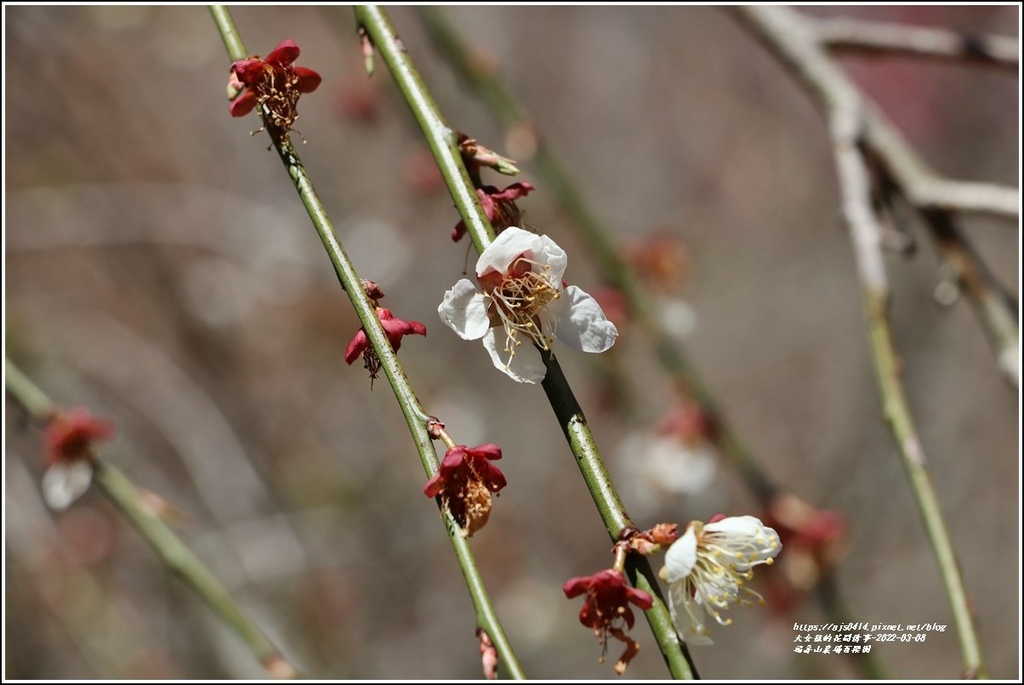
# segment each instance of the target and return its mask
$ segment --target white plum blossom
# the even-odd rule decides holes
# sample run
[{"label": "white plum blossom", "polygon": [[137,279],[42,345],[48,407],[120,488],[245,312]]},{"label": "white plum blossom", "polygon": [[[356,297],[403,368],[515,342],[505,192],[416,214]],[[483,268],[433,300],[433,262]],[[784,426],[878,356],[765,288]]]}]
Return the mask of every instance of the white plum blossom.
[{"label": "white plum blossom", "polygon": [[538,348],[548,351],[555,338],[575,349],[595,353],[602,352],[614,345],[618,332],[594,298],[576,286],[564,286],[562,278],[568,262],[565,252],[549,238],[513,226],[505,229],[481,254],[476,265],[476,274],[482,293],[467,279],[462,279],[446,292],[438,310],[440,318],[462,338],[468,340],[481,339],[495,366],[518,382],[535,383],[542,381],[547,371]]},{"label": "white plum blossom", "polygon": [[672,619],[681,638],[692,644],[712,644],[703,620],[704,612],[722,625],[729,625],[733,620],[723,618],[720,613],[732,604],[750,605],[764,602],[763,598],[744,584],[753,577],[753,566],[771,563],[782,547],[778,534],[754,516],[724,517],[706,524],[693,520],[683,535],[675,541],[666,553],[665,564],[658,575],[669,584],[668,597]]}]

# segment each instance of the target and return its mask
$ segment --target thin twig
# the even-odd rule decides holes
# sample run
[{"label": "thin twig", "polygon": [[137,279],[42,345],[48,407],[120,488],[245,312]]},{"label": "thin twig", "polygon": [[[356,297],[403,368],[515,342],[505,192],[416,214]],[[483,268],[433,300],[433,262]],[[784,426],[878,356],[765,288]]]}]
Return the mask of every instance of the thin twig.
[{"label": "thin twig", "polygon": [[941,573],[957,629],[966,673],[975,677],[987,677],[988,672],[954,549],[925,462],[925,457],[900,379],[900,363],[888,319],[888,307],[891,294],[886,279],[881,251],[881,232],[871,204],[869,167],[860,149],[864,135],[867,115],[858,92],[823,50],[811,24],[794,11],[781,7],[733,7],[734,14],[769,50],[813,96],[828,118],[836,160],[843,205],[843,215],[850,229],[864,300],[869,336],[885,418],[893,434]]},{"label": "thin twig", "polygon": [[[295,678],[298,672],[239,606],[216,577],[145,502],[139,491],[126,475],[114,466],[96,456],[93,463],[93,481],[135,527],[169,569],[175,573],[203,599],[215,614],[234,630],[272,676],[279,678]],[[5,386],[9,394],[37,421],[47,421],[52,415],[56,405],[18,367],[5,357]]]},{"label": "thin twig", "polygon": [[[600,265],[604,275],[626,298],[632,319],[650,341],[660,362],[678,387],[697,403],[715,428],[711,436],[720,454],[738,473],[764,510],[768,510],[780,490],[736,433],[710,391],[690,364],[684,352],[666,331],[632,269],[609,238],[610,233],[591,211],[575,184],[529,119],[524,107],[508,89],[497,70],[489,67],[490,61],[479,57],[445,17],[443,11],[435,7],[421,6],[416,9],[429,37],[439,52],[481,98],[509,132],[528,130],[535,143],[535,152],[530,165],[552,191],[563,210],[583,237]],[[875,654],[862,654],[854,661],[867,678],[881,677],[884,670]],[[843,603],[833,583],[829,596],[837,598],[824,605],[828,616],[837,624],[848,623],[852,619],[832,612]]]},{"label": "thin twig", "polygon": [[[959,280],[968,285],[965,289],[972,307],[994,346],[999,368],[1014,385],[1019,386],[1019,373],[1008,360],[1016,359],[1019,346],[1016,333],[1011,333],[1006,323],[1018,321],[1017,304],[995,280],[952,220],[955,215],[971,213],[1013,219],[1019,219],[1020,194],[1017,190],[989,184],[948,180],[940,177],[926,164],[882,113],[864,96],[857,91],[848,78],[834,64],[830,70],[834,83],[842,83],[856,93],[862,108],[861,143],[869,155],[869,160],[924,218],[946,262],[956,268]],[[818,102],[826,102],[830,95],[822,90],[816,80],[805,78],[806,63],[793,63],[787,56],[779,55],[780,59],[814,96]],[[804,18],[800,31],[810,41],[818,40],[812,23]],[[820,47],[815,54],[830,64],[828,56]],[[944,213],[950,218],[939,225],[933,219]]]},{"label": "thin twig", "polygon": [[1018,210],[1019,194],[996,186],[952,181],[936,178],[897,131],[874,106],[861,95],[865,113],[864,147],[876,169],[886,183],[901,193],[909,204],[919,211],[944,259],[955,271],[981,324],[995,349],[999,369],[1014,385],[1019,387],[1019,369],[1015,363],[1019,352],[1018,306],[1015,300],[994,277],[956,224],[958,214],[966,207],[973,204],[982,213],[997,214],[991,209],[1001,207],[1009,217]]},{"label": "thin twig", "polygon": [[813,21],[819,38],[827,48],[838,54],[864,54],[870,56],[902,56],[921,59],[971,64],[985,66],[1015,74],[1019,72],[1019,42],[1013,38],[994,35],[974,35],[937,28],[909,26],[892,23],[867,21],[848,18],[830,18]]},{"label": "thin twig", "polygon": [[[271,135],[272,141],[327,252],[342,286],[346,292],[388,379],[391,388],[402,410],[426,474],[432,476],[438,472],[438,460],[426,428],[428,416],[415,394],[390,343],[359,276],[347,255],[303,165],[290,141]],[[501,668],[513,678],[522,680],[525,676],[494,609],[467,541],[448,511],[443,511],[446,529],[474,605],[478,626],[487,631],[501,658]],[[211,6],[211,13],[224,41],[230,58],[237,61],[247,55],[228,10],[221,6]]]},{"label": "thin twig", "polygon": [[[375,6],[357,6],[356,19],[370,36],[397,83],[419,124],[440,168],[449,190],[478,252],[482,252],[493,239],[493,230],[481,208],[458,150],[456,134],[444,121],[384,11]],[[543,354],[547,368],[543,385],[610,536],[615,540],[632,525],[603,463],[585,419],[557,362],[548,354]],[[658,585],[647,559],[631,560],[637,586],[655,597],[654,606],[645,614],[672,675],[677,678],[693,678],[693,670],[675,633],[668,609],[661,596]]]},{"label": "thin twig", "polygon": [[966,293],[976,313],[989,335],[991,343],[997,351],[997,361],[999,369],[1014,386],[1019,388],[1020,382],[1019,359],[1020,355],[1018,310],[1016,301],[995,278],[955,224],[955,219],[945,212],[932,211],[924,213],[924,217],[931,229],[939,249],[958,277],[958,284]]},{"label": "thin twig", "polygon": [[864,148],[885,182],[899,191],[922,216],[945,262],[954,269],[974,311],[995,350],[998,368],[1014,386],[1019,387],[1019,336],[1017,322],[1019,318],[1017,301],[995,278],[957,225],[958,215],[971,206],[977,213],[1013,217],[1019,216],[1019,192],[986,184],[951,181],[935,177],[934,172],[928,169],[891,123],[862,95],[865,112]]},{"label": "thin twig", "polygon": [[[857,93],[864,105],[864,143],[902,189],[910,202],[920,210],[935,210],[992,216],[1016,221],[1020,214],[1020,199],[1018,190],[992,184],[951,180],[940,177],[906,142],[885,116],[870,104],[867,99]],[[818,40],[814,22],[801,18],[801,32],[811,40]],[[828,95],[813,83],[805,83],[819,101]],[[806,65],[791,63],[789,59],[780,57],[794,73],[806,69]],[[848,78],[834,66],[835,81],[845,83],[852,88]],[[819,47],[820,56],[831,63],[824,51]]]},{"label": "thin twig", "polygon": [[761,504],[766,508],[778,490],[731,426],[709,390],[654,312],[651,300],[622,256],[621,252],[609,237],[610,233],[593,214],[576,186],[543,139],[533,128],[524,109],[493,70],[478,67],[488,61],[475,58],[470,48],[452,28],[437,8],[421,7],[419,13],[430,38],[455,69],[478,92],[507,129],[529,129],[536,143],[536,152],[530,164],[550,188],[552,193],[586,241],[606,278],[626,298],[631,318],[649,339],[659,360],[682,391],[697,403],[716,428],[715,435],[716,445],[742,476]]}]

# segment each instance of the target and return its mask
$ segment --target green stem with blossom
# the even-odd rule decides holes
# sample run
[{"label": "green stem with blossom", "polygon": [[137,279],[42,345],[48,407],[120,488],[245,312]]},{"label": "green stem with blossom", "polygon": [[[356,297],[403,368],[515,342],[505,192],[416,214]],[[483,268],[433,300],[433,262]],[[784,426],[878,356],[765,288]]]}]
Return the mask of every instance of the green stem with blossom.
[{"label": "green stem with blossom", "polygon": [[[327,252],[342,286],[348,296],[402,410],[426,474],[431,477],[437,473],[439,464],[427,427],[429,417],[418,400],[377,316],[374,305],[366,294],[360,278],[344,249],[307,173],[291,142],[270,137]],[[443,514],[447,532],[474,605],[478,626],[486,631],[500,655],[501,665],[513,678],[523,679],[525,675],[499,621],[468,543],[446,509]],[[210,6],[211,14],[220,32],[230,58],[236,60],[245,58],[247,53],[227,8],[220,6]]]},{"label": "green stem with blossom", "polygon": [[[779,489],[730,425],[711,393],[678,345],[674,343],[653,311],[650,302],[633,269],[625,262],[609,237],[610,233],[589,208],[578,188],[537,131],[533,129],[526,110],[506,86],[496,70],[479,66],[487,64],[486,60],[476,59],[472,48],[458,33],[438,7],[416,8],[428,36],[448,63],[482,99],[508,132],[526,127],[537,145],[530,165],[552,190],[563,210],[589,246],[606,277],[626,298],[632,318],[649,340],[661,365],[717,427],[713,437],[720,452],[732,465],[764,508],[768,508]],[[830,575],[817,594],[827,613],[837,624],[852,621],[842,609],[844,605],[838,588]],[[884,670],[874,653],[857,657],[856,663],[865,677],[873,679],[884,677]]]},{"label": "green stem with blossom", "polygon": [[[279,678],[297,678],[297,671],[239,606],[216,577],[146,503],[140,491],[119,468],[93,455],[93,481],[103,493],[135,527],[169,569],[178,575],[242,640],[272,676]],[[46,422],[57,408],[47,395],[13,363],[5,357],[5,385],[9,394],[36,420]]]},{"label": "green stem with blossom", "polygon": [[[459,153],[456,132],[446,124],[384,11],[377,6],[358,6],[355,11],[358,24],[365,29],[393,76],[422,130],[477,251],[482,253],[494,238],[494,232],[480,204]],[[556,360],[548,353],[542,352],[547,369],[543,386],[610,536],[615,540],[635,529],[610,478],[579,405]],[[693,670],[677,637],[655,576],[646,558],[632,558],[629,567],[632,583],[654,596],[654,606],[645,613],[672,675],[677,678],[693,678]]]},{"label": "green stem with blossom", "polygon": [[507,130],[527,127],[537,146],[530,165],[545,182],[588,245],[606,278],[626,298],[632,319],[649,339],[660,362],[676,382],[717,426],[716,443],[721,452],[734,466],[763,505],[767,506],[777,489],[739,437],[733,432],[710,392],[656,316],[649,297],[621,256],[621,252],[609,238],[609,233],[590,210],[578,189],[537,131],[533,130],[528,115],[494,70],[479,67],[484,61],[473,58],[473,52],[436,7],[419,7],[418,13],[431,40],[452,67],[472,86]]}]

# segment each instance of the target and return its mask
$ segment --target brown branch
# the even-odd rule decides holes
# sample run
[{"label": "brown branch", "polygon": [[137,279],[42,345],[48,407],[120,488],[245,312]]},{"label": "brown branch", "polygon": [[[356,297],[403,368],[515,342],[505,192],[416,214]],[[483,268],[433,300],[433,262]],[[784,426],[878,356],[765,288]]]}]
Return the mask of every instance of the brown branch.
[{"label": "brown branch", "polygon": [[[970,213],[1017,219],[1019,215],[1019,192],[1013,189],[981,183],[954,181],[939,177],[905,140],[900,133],[829,57],[815,28],[818,24],[795,13],[783,12],[784,17],[792,14],[795,25],[786,30],[801,38],[801,44],[809,47],[804,53],[775,55],[820,104],[831,102],[840,92],[844,98],[856,98],[862,113],[859,141],[878,180],[891,187],[919,212],[929,229],[943,260],[952,267],[978,319],[994,347],[1000,370],[1015,386],[1019,386],[1019,344],[1017,303],[996,280],[954,222],[957,214]],[[751,13],[737,8],[732,12],[741,19]]]},{"label": "brown branch", "polygon": [[993,35],[975,35],[928,27],[913,27],[890,23],[865,21],[847,18],[831,18],[814,21],[819,38],[826,47],[839,54],[861,54],[869,56],[901,56],[938,61],[963,63],[989,67],[1016,74],[1019,68],[1019,42],[1013,38]]},{"label": "brown branch", "polygon": [[[949,180],[941,177],[922,160],[885,116],[872,105],[867,104],[865,143],[902,191],[910,203],[922,211],[934,210],[948,212],[983,215],[1011,219],[1016,222],[1020,214],[1020,198],[1018,189],[983,183]],[[870,102],[861,94],[861,99],[866,103]],[[848,82],[847,78],[840,73],[841,78]]]},{"label": "brown branch", "polygon": [[940,570],[955,621],[966,673],[981,677],[987,676],[987,668],[957,559],[926,464],[926,460],[900,377],[901,362],[893,338],[887,310],[891,295],[884,271],[881,227],[871,203],[871,166],[863,148],[874,151],[870,137],[872,120],[881,116],[867,109],[861,95],[825,51],[812,23],[797,13],[781,6],[731,7],[733,13],[814,97],[828,119],[842,198],[844,219],[849,227],[863,293],[868,332],[885,419],[890,427]]},{"label": "brown branch", "polygon": [[997,352],[999,369],[1009,381],[1019,388],[1019,325],[1016,299],[1004,289],[957,227],[954,218],[945,212],[931,211],[924,214],[943,257],[956,274],[959,288],[966,293]]}]

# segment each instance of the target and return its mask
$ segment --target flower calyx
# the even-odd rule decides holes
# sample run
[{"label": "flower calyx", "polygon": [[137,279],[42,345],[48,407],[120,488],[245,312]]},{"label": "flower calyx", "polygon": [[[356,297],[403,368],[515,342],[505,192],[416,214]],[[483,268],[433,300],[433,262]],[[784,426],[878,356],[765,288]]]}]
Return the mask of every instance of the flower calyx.
[{"label": "flower calyx", "polygon": [[464,163],[469,171],[472,178],[478,178],[480,167],[489,167],[504,175],[516,175],[520,173],[515,161],[501,155],[481,145],[474,139],[463,133],[458,133],[458,148]]}]

